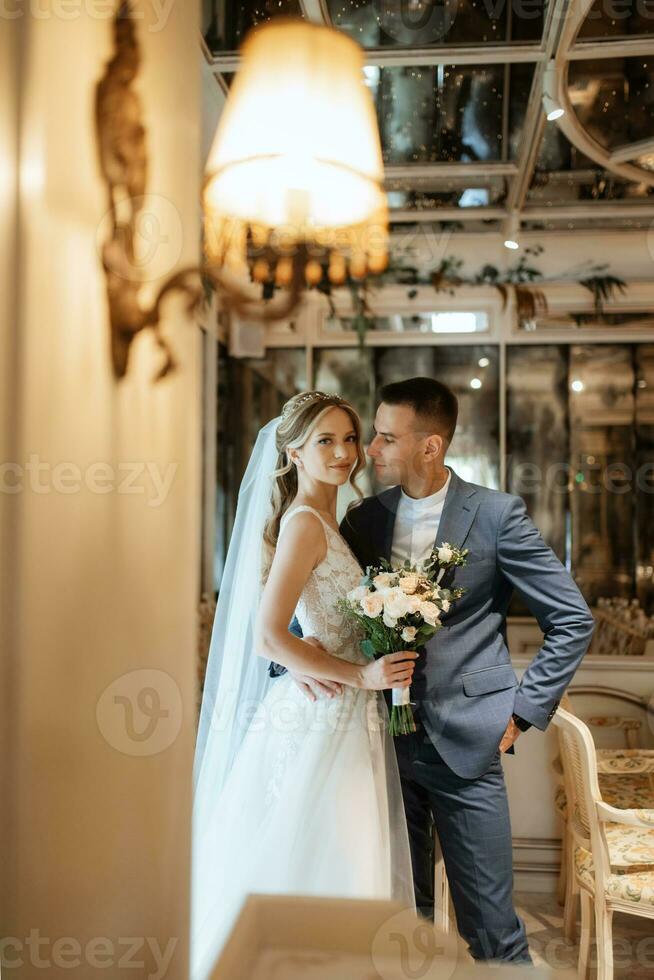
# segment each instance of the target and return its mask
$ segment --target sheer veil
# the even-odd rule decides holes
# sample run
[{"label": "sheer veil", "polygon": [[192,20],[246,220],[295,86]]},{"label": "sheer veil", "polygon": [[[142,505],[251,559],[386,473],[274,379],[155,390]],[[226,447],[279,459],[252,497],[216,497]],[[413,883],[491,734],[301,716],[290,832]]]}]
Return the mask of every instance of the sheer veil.
[{"label": "sheer veil", "polygon": [[208,658],[195,753],[193,776],[194,800],[194,833],[202,833],[203,819],[210,808],[206,805],[219,796],[247,730],[254,707],[262,701],[273,679],[269,676],[265,659],[253,654],[254,626],[261,593],[261,576],[264,526],[271,512],[272,475],[277,464],[276,431],[280,419],[278,415],[260,430],[239,491],[235,521],[227,556],[214,621]]}]

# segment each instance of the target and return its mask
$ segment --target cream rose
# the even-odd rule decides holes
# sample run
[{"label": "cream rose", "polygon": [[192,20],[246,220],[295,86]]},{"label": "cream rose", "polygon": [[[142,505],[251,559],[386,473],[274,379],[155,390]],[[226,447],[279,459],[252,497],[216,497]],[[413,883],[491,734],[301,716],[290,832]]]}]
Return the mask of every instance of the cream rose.
[{"label": "cream rose", "polygon": [[361,601],[362,608],[365,615],[371,618],[375,618],[380,615],[384,607],[383,597],[377,593],[369,593]]},{"label": "cream rose", "polygon": [[378,590],[390,588],[395,582],[396,576],[390,573],[380,573],[373,578],[373,583],[376,589]]},{"label": "cream rose", "polygon": [[391,617],[398,619],[407,614],[409,610],[409,599],[399,587],[387,591],[383,597],[385,612]]},{"label": "cream rose", "polygon": [[423,601],[420,597],[416,595],[411,596],[407,597],[407,612],[412,614],[419,612]]},{"label": "cream rose", "polygon": [[414,594],[418,586],[420,580],[418,574],[408,574],[400,577],[399,582],[399,586],[405,594],[410,595]]},{"label": "cream rose", "polygon": [[442,599],[442,608],[443,612],[448,612],[450,608],[450,601],[446,599]]},{"label": "cream rose", "polygon": [[406,626],[402,632],[402,639],[406,642],[410,643],[414,641],[417,631],[416,627]]},{"label": "cream rose", "polygon": [[422,603],[420,608],[420,612],[425,621],[430,625],[435,626],[440,618],[440,611],[436,605],[432,602],[427,601]]}]

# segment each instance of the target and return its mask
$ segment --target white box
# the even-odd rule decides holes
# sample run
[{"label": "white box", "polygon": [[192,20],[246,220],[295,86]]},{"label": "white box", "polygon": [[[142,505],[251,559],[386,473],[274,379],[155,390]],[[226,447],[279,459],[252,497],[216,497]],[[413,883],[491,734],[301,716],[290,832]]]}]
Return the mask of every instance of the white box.
[{"label": "white box", "polygon": [[499,980],[509,972],[513,980],[574,980],[576,972],[506,964],[484,965],[474,963],[457,935],[440,933],[429,923],[394,902],[279,895],[249,895],[212,973],[211,980],[407,980],[418,977],[422,980]]}]

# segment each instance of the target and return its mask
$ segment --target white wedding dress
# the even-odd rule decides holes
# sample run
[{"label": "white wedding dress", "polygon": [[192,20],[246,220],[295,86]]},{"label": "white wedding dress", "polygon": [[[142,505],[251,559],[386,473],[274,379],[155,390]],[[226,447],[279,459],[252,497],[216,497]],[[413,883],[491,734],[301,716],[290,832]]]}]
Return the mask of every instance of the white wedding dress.
[{"label": "white wedding dress", "polygon": [[[203,859],[195,865],[192,885],[191,980],[206,980],[247,893],[276,893],[355,898],[394,899],[415,908],[406,820],[392,737],[387,733],[388,711],[382,692],[344,687],[342,695],[309,701],[286,672],[273,682],[264,700],[258,705],[220,797],[215,800],[215,816],[203,841],[193,841]],[[328,551],[307,582],[295,611],[304,634],[318,637],[330,653],[352,662],[366,663],[353,629],[336,606],[337,600],[359,584],[362,570],[344,539],[312,508],[300,505],[282,517],[280,536],[295,513],[311,510],[324,526]]]}]

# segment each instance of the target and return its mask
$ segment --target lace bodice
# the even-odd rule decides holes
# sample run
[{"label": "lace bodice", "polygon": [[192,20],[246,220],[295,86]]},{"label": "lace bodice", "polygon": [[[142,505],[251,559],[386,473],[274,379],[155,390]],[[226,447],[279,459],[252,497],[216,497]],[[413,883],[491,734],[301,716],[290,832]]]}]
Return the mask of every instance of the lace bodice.
[{"label": "lace bodice", "polygon": [[346,657],[349,661],[365,663],[366,659],[359,648],[356,630],[337,608],[336,603],[360,583],[362,572],[358,562],[344,539],[317,510],[307,505],[301,505],[283,514],[280,525],[280,537],[289,520],[296,514],[305,511],[312,513],[320,520],[325,530],[327,549],[324,559],[314,568],[301,594],[296,610],[296,615],[305,636],[316,636],[330,653]]}]

